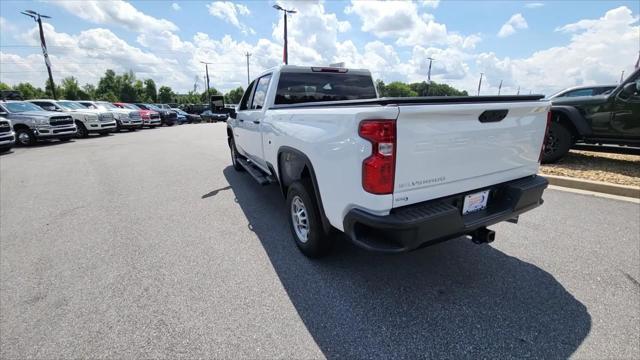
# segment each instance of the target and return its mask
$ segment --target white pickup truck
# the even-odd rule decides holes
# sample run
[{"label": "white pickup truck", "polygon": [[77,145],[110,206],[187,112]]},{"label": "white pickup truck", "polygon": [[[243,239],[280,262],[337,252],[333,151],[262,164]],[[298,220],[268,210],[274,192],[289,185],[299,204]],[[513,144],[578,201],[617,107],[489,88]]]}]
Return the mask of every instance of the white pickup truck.
[{"label": "white pickup truck", "polygon": [[542,204],[542,195],[549,182],[537,175],[543,142],[548,125],[550,104],[539,96],[379,98],[369,71],[342,68],[283,66],[265,72],[251,83],[227,123],[228,140],[234,169],[245,170],[261,184],[278,183],[284,196],[292,235],[301,251],[309,257],[322,256],[330,250],[336,230],[342,231],[356,244],[366,249],[392,253],[412,250],[465,235],[477,243],[492,242],[496,233],[486,227],[502,221],[517,222],[519,215]]}]

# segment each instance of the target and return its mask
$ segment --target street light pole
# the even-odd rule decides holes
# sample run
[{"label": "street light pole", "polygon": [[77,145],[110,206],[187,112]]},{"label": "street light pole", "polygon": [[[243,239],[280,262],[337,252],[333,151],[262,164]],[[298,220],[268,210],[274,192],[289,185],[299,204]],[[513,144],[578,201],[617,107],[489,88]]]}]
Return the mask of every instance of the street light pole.
[{"label": "street light pole", "polygon": [[501,93],[501,89],[503,82],[503,81],[502,79],[499,85],[498,94],[499,96]]},{"label": "street light pole", "polygon": [[57,101],[57,97],[55,85],[52,74],[51,65],[48,55],[44,33],[42,25],[42,18],[52,18],[46,15],[40,14],[32,10],[26,10],[21,13],[32,18],[33,20],[37,22],[39,26],[40,40],[44,58],[48,73],[50,83],[53,97]]},{"label": "street light pole", "polygon": [[206,78],[206,83],[207,99],[208,97],[207,101],[210,102],[210,81],[208,71],[208,65],[213,63],[200,61],[200,63],[205,64]]},{"label": "street light pole", "polygon": [[284,41],[283,58],[283,62],[285,65],[288,64],[288,49],[287,28],[287,14],[290,13],[292,14],[297,12],[296,10],[290,9],[285,9],[280,6],[281,5],[276,4],[272,6],[277,10],[282,11],[283,11],[284,17]]},{"label": "street light pole", "polygon": [[252,54],[248,52],[246,52],[245,56],[246,56],[247,74],[247,85],[251,84],[250,83],[250,73],[249,62],[249,58]]},{"label": "street light pole", "polygon": [[480,94],[481,87],[483,75],[485,73],[481,73],[481,75],[479,81],[477,93],[478,97]]}]

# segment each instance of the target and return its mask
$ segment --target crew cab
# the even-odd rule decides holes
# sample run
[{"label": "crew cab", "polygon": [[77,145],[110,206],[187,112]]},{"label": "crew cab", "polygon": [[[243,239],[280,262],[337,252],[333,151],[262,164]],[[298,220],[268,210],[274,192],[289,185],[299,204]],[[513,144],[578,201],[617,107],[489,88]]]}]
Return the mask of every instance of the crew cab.
[{"label": "crew cab", "polygon": [[615,145],[640,147],[640,69],[637,69],[618,86],[609,92],[594,96],[566,97],[552,98],[552,120],[545,143],[545,149],[542,160],[546,163],[552,163],[561,159],[575,143]]},{"label": "crew cab", "polygon": [[111,112],[114,116],[116,123],[115,131],[118,132],[123,129],[127,129],[131,131],[142,128],[142,119],[139,112],[140,111],[123,109],[116,106],[111,103],[104,101],[82,101],[78,101],[78,103],[90,109]]},{"label": "crew cab", "polygon": [[486,227],[502,221],[516,222],[519,215],[542,204],[542,195],[549,182],[537,175],[550,106],[541,96],[378,98],[371,74],[368,70],[283,65],[265,72],[251,83],[227,122],[228,141],[234,170],[247,172],[260,184],[277,183],[286,199],[287,217],[295,243],[306,256],[315,257],[327,254],[337,231],[344,232],[351,241],[366,249],[392,253],[412,250],[464,235],[477,243],[492,242],[496,233]]},{"label": "crew cab", "polygon": [[10,150],[15,143],[15,134],[13,131],[11,121],[5,118],[0,116],[0,153],[6,152]]},{"label": "crew cab", "polygon": [[0,101],[0,115],[10,120],[15,134],[16,141],[20,146],[32,145],[41,140],[57,139],[61,141],[67,141],[76,136],[77,129],[73,119],[70,115],[47,111],[31,103],[23,101]]},{"label": "crew cab", "polygon": [[177,122],[177,114],[169,109],[161,108],[153,104],[145,103],[135,103],[136,106],[142,109],[147,110],[153,111],[159,114],[161,122],[159,126],[163,125],[172,126]]},{"label": "crew cab", "polygon": [[117,102],[112,104],[119,108],[126,109],[137,110],[141,116],[142,122],[142,127],[146,126],[150,128],[153,128],[161,125],[160,114],[152,110],[144,109],[134,104]]},{"label": "crew cab", "polygon": [[101,135],[105,135],[115,130],[116,126],[113,114],[109,112],[89,109],[73,101],[62,100],[36,99],[27,101],[38,106],[45,110],[50,111],[67,113],[73,118],[77,128],[77,136],[83,138],[87,137],[91,133],[97,133]]}]

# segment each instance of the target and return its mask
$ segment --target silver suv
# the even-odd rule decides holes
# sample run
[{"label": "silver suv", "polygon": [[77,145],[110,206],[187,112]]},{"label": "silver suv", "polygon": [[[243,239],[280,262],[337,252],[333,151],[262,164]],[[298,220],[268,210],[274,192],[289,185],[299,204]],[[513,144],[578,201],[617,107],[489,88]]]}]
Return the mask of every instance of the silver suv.
[{"label": "silver suv", "polygon": [[39,140],[57,139],[61,141],[67,141],[76,136],[77,129],[73,119],[70,115],[56,112],[46,111],[39,107],[31,103],[23,101],[0,101],[0,115],[11,120],[15,134],[17,143],[21,145],[30,145],[34,144]]}]

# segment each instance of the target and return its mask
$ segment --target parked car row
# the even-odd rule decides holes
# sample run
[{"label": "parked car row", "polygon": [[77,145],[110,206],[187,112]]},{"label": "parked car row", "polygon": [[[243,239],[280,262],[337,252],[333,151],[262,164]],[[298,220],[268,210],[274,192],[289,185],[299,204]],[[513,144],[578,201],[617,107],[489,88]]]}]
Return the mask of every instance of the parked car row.
[{"label": "parked car row", "polygon": [[[208,115],[203,116],[190,114],[165,104],[138,103],[134,104],[118,102],[114,103],[103,101],[79,101],[43,99],[24,100],[0,100],[0,152],[6,152],[16,143],[23,146],[32,145],[41,140],[54,140],[67,141],[75,137],[83,138],[92,134],[106,135],[112,132],[118,132],[122,130],[135,131],[144,127],[152,128],[165,125],[170,126],[178,124],[201,122],[203,118],[209,119]],[[217,120],[227,120],[219,117]],[[19,94],[13,98],[20,98]]]}]

